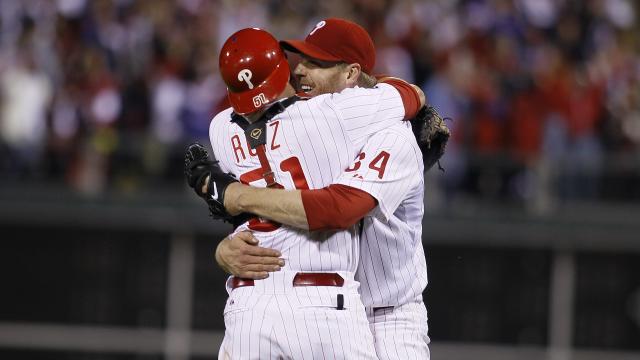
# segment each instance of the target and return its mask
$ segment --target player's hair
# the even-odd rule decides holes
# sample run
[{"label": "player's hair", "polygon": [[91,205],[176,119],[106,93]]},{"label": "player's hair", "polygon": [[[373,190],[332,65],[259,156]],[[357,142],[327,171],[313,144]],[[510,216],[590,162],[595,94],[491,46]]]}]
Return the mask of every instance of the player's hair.
[{"label": "player's hair", "polygon": [[377,83],[377,79],[373,76],[361,71],[357,83],[358,86],[365,88],[370,88],[374,87]]}]

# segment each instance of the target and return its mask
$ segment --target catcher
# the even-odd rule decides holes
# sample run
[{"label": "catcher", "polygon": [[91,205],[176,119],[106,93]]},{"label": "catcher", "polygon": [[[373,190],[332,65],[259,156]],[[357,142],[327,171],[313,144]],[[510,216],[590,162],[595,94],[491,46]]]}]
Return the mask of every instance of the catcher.
[{"label": "catcher", "polygon": [[[361,257],[357,275],[379,358],[429,358],[427,318],[421,294],[426,284],[426,266],[421,238],[421,221],[423,210],[423,188],[422,173],[435,165],[443,154],[450,134],[443,120],[432,107],[423,107],[410,124],[422,156],[422,167],[415,163],[396,161],[401,152],[383,141],[370,138],[362,153],[378,154],[376,147],[388,148],[392,160],[377,162],[365,155],[354,160],[354,172],[346,184],[369,192],[373,198],[372,207],[363,209],[361,224],[362,242]],[[212,215],[236,223],[242,222],[246,217],[229,215],[245,211],[301,229],[320,230],[341,228],[349,223],[341,223],[338,215],[319,221],[307,212],[303,197],[282,190],[266,189],[255,189],[235,184],[235,180],[225,174],[210,160],[201,146],[193,145],[187,151],[185,159],[185,172],[190,186],[207,201]],[[327,19],[316,26],[305,40],[282,42],[285,48],[302,54],[304,58],[295,71],[298,88],[313,96],[326,92],[336,92],[351,86],[371,86],[377,81],[368,74],[375,59],[355,55],[338,49],[353,48],[354,43],[348,34],[365,32],[358,25],[339,19]],[[240,233],[221,242],[216,252],[216,258],[221,267],[239,277],[260,279],[268,276],[267,272],[279,269],[281,262],[278,251],[257,247],[250,233]],[[384,171],[377,171],[380,178],[359,174],[357,168],[361,165],[374,169],[386,166],[386,172],[403,169],[406,174],[420,180],[408,187],[405,182],[384,178]],[[385,216],[376,215],[373,208],[389,204],[388,196],[400,199],[393,210]],[[367,48],[359,41],[360,53],[375,54],[371,47]],[[342,205],[330,197],[326,201],[334,209]],[[217,202],[209,197],[212,187],[218,191]],[[335,79],[347,79],[343,83]]]}]

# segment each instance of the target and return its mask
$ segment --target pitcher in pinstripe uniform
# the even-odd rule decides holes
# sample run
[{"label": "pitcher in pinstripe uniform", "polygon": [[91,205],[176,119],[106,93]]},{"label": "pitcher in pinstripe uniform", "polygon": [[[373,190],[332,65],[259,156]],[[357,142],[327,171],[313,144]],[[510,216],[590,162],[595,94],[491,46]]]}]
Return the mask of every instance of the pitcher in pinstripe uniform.
[{"label": "pitcher in pinstripe uniform", "polygon": [[[409,127],[397,125],[371,134],[352,163],[326,189],[316,190],[319,196],[311,196],[314,191],[300,192],[300,198],[291,203],[289,197],[278,196],[279,190],[253,189],[246,187],[231,187],[226,203],[228,210],[234,212],[247,211],[289,225],[311,230],[342,229],[351,222],[343,223],[342,208],[367,197],[374,202],[360,208],[360,212],[352,217],[364,217],[361,222],[362,244],[360,250],[360,260],[356,274],[375,344],[376,354],[380,359],[430,359],[427,314],[421,295],[427,284],[427,272],[422,240],[422,219],[424,211],[424,193],[423,166],[419,148]],[[346,85],[338,75],[344,74],[345,64],[358,63],[362,72],[354,85],[371,86],[372,80],[368,75],[375,61],[375,53],[362,44],[373,43],[360,40],[367,33],[354,23],[339,19],[327,19],[317,24],[304,41],[285,41],[281,43],[285,49],[301,54],[303,58],[294,71],[299,89],[312,96],[343,90]],[[256,239],[248,233],[237,233],[220,243],[216,252],[216,260],[226,270],[238,276],[261,278],[268,276],[267,272],[278,268],[279,253],[269,249],[270,244],[260,240],[260,246],[256,246]],[[364,191],[367,195],[358,197],[346,194],[340,197],[323,195],[337,185]],[[410,96],[404,96],[405,103],[410,102]]]},{"label": "pitcher in pinstripe uniform", "polygon": [[[237,359],[288,358],[377,358],[364,306],[358,292],[359,282],[354,278],[361,250],[357,222],[361,209],[375,206],[375,199],[362,190],[346,185],[332,184],[362,151],[367,139],[376,134],[394,128],[406,129],[408,125],[400,120],[413,116],[424,102],[422,91],[396,79],[371,89],[355,88],[306,100],[293,96],[295,92],[289,81],[290,72],[287,61],[277,43],[268,32],[257,29],[245,29],[233,34],[225,43],[220,54],[220,71],[228,89],[229,100],[233,107],[215,116],[210,124],[210,140],[221,170],[232,174],[243,183],[267,190],[286,189],[280,197],[292,196],[296,200],[306,199],[310,211],[321,211],[320,206],[328,198],[344,196],[354,199],[353,209],[341,213],[341,230],[317,231],[316,226],[301,230],[255,217],[237,227],[236,232],[251,231],[263,246],[278,250],[286,262],[280,270],[263,279],[230,277],[226,284],[229,295],[224,314],[225,334],[219,357]],[[206,192],[214,199],[227,198],[230,189],[240,184],[232,184],[225,190],[212,181]],[[377,165],[380,174],[385,174],[385,159]],[[353,82],[355,73],[347,72],[343,80]],[[364,179],[368,174],[353,172]],[[324,188],[323,193],[311,190]]]}]

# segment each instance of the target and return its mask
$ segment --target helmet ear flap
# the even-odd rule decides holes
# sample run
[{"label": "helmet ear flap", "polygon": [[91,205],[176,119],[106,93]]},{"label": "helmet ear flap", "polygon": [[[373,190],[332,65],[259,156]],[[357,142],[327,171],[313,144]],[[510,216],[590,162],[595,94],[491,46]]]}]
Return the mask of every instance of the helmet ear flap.
[{"label": "helmet ear flap", "polygon": [[290,70],[286,55],[275,38],[265,30],[254,28],[247,28],[232,34],[225,42],[220,53],[219,62],[220,73],[227,86],[229,100],[235,112],[242,115],[257,111],[266,105],[278,99],[289,81]]}]

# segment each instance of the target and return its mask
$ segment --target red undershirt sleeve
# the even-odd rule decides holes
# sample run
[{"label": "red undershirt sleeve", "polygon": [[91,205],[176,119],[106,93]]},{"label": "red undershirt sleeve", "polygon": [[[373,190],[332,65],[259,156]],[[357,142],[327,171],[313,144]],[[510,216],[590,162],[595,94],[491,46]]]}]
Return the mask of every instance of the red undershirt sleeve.
[{"label": "red undershirt sleeve", "polygon": [[353,225],[371,211],[376,205],[376,199],[366,192],[346,185],[334,184],[324,188],[313,190],[302,190],[301,193],[302,202],[306,213],[309,230],[340,230],[345,229]]},{"label": "red undershirt sleeve", "polygon": [[419,95],[416,91],[410,84],[403,80],[396,78],[385,78],[380,82],[388,84],[394,87],[400,94],[405,110],[405,120],[413,118],[416,115],[420,108],[420,99]]}]

